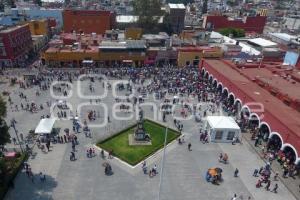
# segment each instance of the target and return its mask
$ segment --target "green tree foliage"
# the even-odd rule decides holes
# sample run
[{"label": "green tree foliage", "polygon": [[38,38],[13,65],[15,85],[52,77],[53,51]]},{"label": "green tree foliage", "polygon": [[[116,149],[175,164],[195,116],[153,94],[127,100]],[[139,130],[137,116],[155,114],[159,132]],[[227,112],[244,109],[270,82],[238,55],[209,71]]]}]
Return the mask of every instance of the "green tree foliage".
[{"label": "green tree foliage", "polygon": [[228,36],[232,35],[234,38],[243,37],[245,36],[245,31],[244,29],[234,28],[225,28],[217,30],[223,35]]},{"label": "green tree foliage", "polygon": [[167,12],[164,16],[164,21],[163,25],[162,30],[170,35],[173,34],[173,29],[171,23],[171,19],[168,13]]},{"label": "green tree foliage", "polygon": [[7,108],[6,107],[6,103],[3,98],[4,97],[0,96],[0,118],[2,118],[6,117]]},{"label": "green tree foliage", "polygon": [[3,145],[7,143],[8,142],[10,142],[10,136],[8,130],[9,128],[6,123],[4,119],[4,118],[6,115],[6,103],[2,97],[0,95],[0,145]]},{"label": "green tree foliage", "polygon": [[39,6],[42,6],[42,0],[34,0],[34,3]]},{"label": "green tree foliage", "polygon": [[165,2],[169,3],[173,3],[177,4],[184,3],[182,4],[187,5],[189,3],[194,3],[194,0],[168,0]]},{"label": "green tree foliage", "polygon": [[4,145],[9,142],[10,142],[10,135],[8,131],[9,128],[6,123],[4,119],[0,118],[0,145]]},{"label": "green tree foliage", "polygon": [[202,7],[202,14],[206,14],[208,9],[208,0],[204,0]]},{"label": "green tree foliage", "polygon": [[4,10],[4,6],[3,2],[0,2],[0,12],[3,12]]},{"label": "green tree foliage", "polygon": [[143,28],[144,32],[149,33],[157,32],[158,30],[158,22],[163,13],[161,9],[161,1],[159,0],[133,0],[133,2],[134,14],[139,17],[138,21],[138,25],[142,28]]}]

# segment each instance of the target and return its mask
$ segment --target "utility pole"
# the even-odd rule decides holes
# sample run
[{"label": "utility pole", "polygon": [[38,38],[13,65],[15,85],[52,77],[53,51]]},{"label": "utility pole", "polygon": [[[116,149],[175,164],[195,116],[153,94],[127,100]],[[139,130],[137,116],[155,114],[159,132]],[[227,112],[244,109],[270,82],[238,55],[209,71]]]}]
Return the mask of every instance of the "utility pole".
[{"label": "utility pole", "polygon": [[23,148],[19,139],[18,132],[18,131],[15,126],[15,120],[13,120],[15,119],[11,120],[11,126],[14,130],[16,135],[17,141],[20,147],[22,153],[24,153],[24,152]]},{"label": "utility pole", "polygon": [[162,183],[163,179],[164,167],[165,159],[166,145],[167,141],[168,127],[166,127],[165,136],[164,145],[163,154],[161,166],[160,179],[159,183],[159,187],[158,200],[160,200],[161,196]]}]

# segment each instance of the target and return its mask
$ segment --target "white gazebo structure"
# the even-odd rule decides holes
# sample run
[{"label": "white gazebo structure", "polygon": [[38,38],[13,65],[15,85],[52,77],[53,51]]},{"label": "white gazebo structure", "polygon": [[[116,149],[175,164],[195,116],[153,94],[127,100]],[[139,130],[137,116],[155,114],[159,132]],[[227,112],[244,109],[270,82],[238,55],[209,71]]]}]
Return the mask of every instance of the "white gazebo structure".
[{"label": "white gazebo structure", "polygon": [[213,142],[232,142],[232,141],[234,137],[239,137],[240,133],[241,133],[240,128],[233,118],[232,117],[222,116],[207,116],[206,121],[205,128],[210,137],[210,141]]},{"label": "white gazebo structure", "polygon": [[53,118],[44,118],[46,119],[41,119],[37,127],[36,126],[35,133],[38,134],[50,134],[52,131],[55,121],[55,119]]}]

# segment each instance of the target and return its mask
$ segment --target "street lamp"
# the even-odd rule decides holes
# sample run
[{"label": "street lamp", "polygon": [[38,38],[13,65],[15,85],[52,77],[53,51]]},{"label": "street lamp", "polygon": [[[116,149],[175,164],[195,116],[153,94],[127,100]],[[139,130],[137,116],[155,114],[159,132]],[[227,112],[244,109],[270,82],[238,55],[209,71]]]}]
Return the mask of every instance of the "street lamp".
[{"label": "street lamp", "polygon": [[17,141],[19,143],[20,147],[22,153],[24,153],[24,151],[21,144],[20,139],[19,141],[18,131],[15,126],[15,120],[11,120],[11,126],[14,130],[16,135]]},{"label": "street lamp", "polygon": [[163,154],[161,168],[160,176],[159,187],[158,200],[160,200],[161,196],[162,185],[163,177],[164,169],[165,157],[166,149],[167,139],[168,131],[168,127],[167,125],[165,132],[165,136],[164,145]]}]

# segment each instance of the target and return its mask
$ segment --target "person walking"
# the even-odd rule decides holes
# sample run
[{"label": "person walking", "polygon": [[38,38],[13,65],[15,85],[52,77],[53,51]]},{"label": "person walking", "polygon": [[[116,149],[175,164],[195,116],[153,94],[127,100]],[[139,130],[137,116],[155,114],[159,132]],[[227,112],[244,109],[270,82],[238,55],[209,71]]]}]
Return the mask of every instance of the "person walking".
[{"label": "person walking", "polygon": [[70,161],[75,161],[76,160],[75,155],[75,154],[72,150],[70,157]]},{"label": "person walking", "polygon": [[258,176],[258,169],[255,169],[253,173],[253,176],[256,177]]},{"label": "person walking", "polygon": [[230,199],[233,200],[237,200],[237,195],[235,193],[234,196]]},{"label": "person walking", "polygon": [[76,151],[75,147],[75,143],[72,143],[72,151],[75,152]]},{"label": "person walking", "polygon": [[279,174],[280,173],[276,172],[273,179],[275,180],[273,181],[277,181],[279,176]]},{"label": "person walking", "polygon": [[45,173],[44,175],[41,171],[39,174],[40,180],[41,182],[45,182],[46,180],[46,178]]},{"label": "person walking", "polygon": [[190,152],[191,150],[192,152],[191,147],[192,146],[190,142],[188,145],[188,149]]},{"label": "person walking", "polygon": [[234,177],[238,177],[239,170],[236,168],[234,172]]},{"label": "person walking", "polygon": [[142,165],[142,169],[144,174],[147,174],[147,170],[146,161],[143,161]]},{"label": "person walking", "polygon": [[272,181],[268,180],[266,185],[265,188],[268,192],[270,189],[271,182]]},{"label": "person walking", "polygon": [[274,188],[270,191],[276,193],[277,193],[278,186],[277,182],[274,186]]}]

